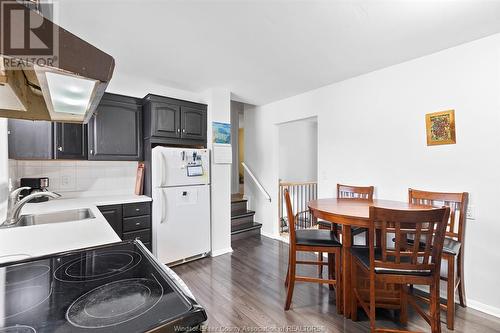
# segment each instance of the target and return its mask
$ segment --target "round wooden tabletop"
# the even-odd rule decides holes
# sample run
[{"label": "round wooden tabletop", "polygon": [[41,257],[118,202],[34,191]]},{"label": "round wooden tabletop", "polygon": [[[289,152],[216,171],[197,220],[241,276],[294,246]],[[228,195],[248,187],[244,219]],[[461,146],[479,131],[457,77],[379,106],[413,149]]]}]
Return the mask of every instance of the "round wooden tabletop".
[{"label": "round wooden tabletop", "polygon": [[357,225],[362,226],[366,224],[369,218],[369,207],[374,206],[391,209],[414,210],[431,208],[431,206],[427,206],[411,204],[407,202],[375,199],[373,201],[365,200],[342,199],[332,198],[311,200],[308,205],[314,216],[329,221],[341,224]]}]

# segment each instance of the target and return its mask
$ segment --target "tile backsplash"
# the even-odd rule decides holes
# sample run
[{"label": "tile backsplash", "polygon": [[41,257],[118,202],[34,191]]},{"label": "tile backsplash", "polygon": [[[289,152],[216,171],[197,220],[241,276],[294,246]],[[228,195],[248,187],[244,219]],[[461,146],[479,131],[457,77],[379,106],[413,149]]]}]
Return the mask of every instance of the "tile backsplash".
[{"label": "tile backsplash", "polygon": [[137,162],[121,161],[72,161],[50,160],[37,161],[33,160],[9,160],[9,177],[15,187],[19,186],[20,178],[49,177],[49,190],[64,193],[68,196],[72,194],[77,195],[87,194],[92,195],[127,194],[134,194],[137,166]]}]

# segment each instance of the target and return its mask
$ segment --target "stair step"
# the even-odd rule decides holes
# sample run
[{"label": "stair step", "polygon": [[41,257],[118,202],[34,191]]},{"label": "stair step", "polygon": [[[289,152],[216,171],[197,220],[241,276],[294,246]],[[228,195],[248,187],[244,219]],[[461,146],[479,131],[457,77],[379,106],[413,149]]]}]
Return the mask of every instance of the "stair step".
[{"label": "stair step", "polygon": [[262,224],[260,223],[255,222],[252,222],[248,223],[232,227],[231,230],[231,234],[235,234],[256,229],[260,229],[262,226]]},{"label": "stair step", "polygon": [[232,194],[231,197],[231,203],[245,202],[248,201],[244,198],[242,194]]},{"label": "stair step", "polygon": [[247,211],[247,202],[245,199],[244,201],[232,202],[231,205],[231,216],[236,215],[240,213],[243,213]]},{"label": "stair step", "polygon": [[243,210],[241,211],[231,212],[231,220],[236,219],[244,217],[253,216],[255,215],[255,211],[249,210]]},{"label": "stair step", "polygon": [[262,224],[255,222],[251,222],[253,223],[248,223],[245,225],[238,226],[237,228],[232,227],[231,230],[231,240],[234,241],[248,237],[252,236],[256,236],[260,235],[260,230],[262,226]]}]

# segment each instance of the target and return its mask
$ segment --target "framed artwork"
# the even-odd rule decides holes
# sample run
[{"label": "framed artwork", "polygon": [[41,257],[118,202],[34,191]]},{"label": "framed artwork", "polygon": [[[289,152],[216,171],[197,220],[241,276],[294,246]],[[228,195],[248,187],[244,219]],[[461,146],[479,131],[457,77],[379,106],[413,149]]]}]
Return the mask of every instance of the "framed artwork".
[{"label": "framed artwork", "polygon": [[438,112],[426,114],[427,145],[429,146],[434,145],[456,144],[455,123],[455,117],[454,110],[447,110],[449,111]]},{"label": "framed artwork", "polygon": [[212,121],[213,137],[213,143],[218,144],[231,144],[231,126],[229,123],[213,122]]}]

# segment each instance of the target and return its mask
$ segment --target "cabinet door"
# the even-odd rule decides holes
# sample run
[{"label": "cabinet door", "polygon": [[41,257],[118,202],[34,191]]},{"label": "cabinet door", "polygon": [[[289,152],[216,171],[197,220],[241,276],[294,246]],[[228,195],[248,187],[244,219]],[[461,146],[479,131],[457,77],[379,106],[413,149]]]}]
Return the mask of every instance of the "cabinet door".
[{"label": "cabinet door", "polygon": [[122,209],[122,205],[109,205],[107,206],[99,206],[98,208],[108,222],[114,230],[121,240],[123,236],[123,232]]},{"label": "cabinet door", "polygon": [[8,136],[9,158],[16,159],[50,159],[53,157],[52,132],[52,123],[45,121],[36,121],[26,120],[8,119]]},{"label": "cabinet door", "polygon": [[151,127],[152,131],[151,136],[169,138],[180,138],[180,107],[177,105],[169,104],[165,103],[153,102],[151,106],[152,108],[152,125]]},{"label": "cabinet door", "polygon": [[86,125],[67,123],[54,123],[54,135],[55,159],[87,159],[87,146]]},{"label": "cabinet door", "polygon": [[202,140],[206,139],[207,123],[206,125],[207,119],[206,111],[183,106],[181,108],[181,138],[189,139]]},{"label": "cabinet door", "polygon": [[89,160],[140,160],[142,156],[142,110],[141,106],[130,98],[130,102],[120,100],[121,96],[113,97],[109,97],[105,96],[98,107],[88,126],[89,132],[89,138],[88,142],[89,150]]}]

